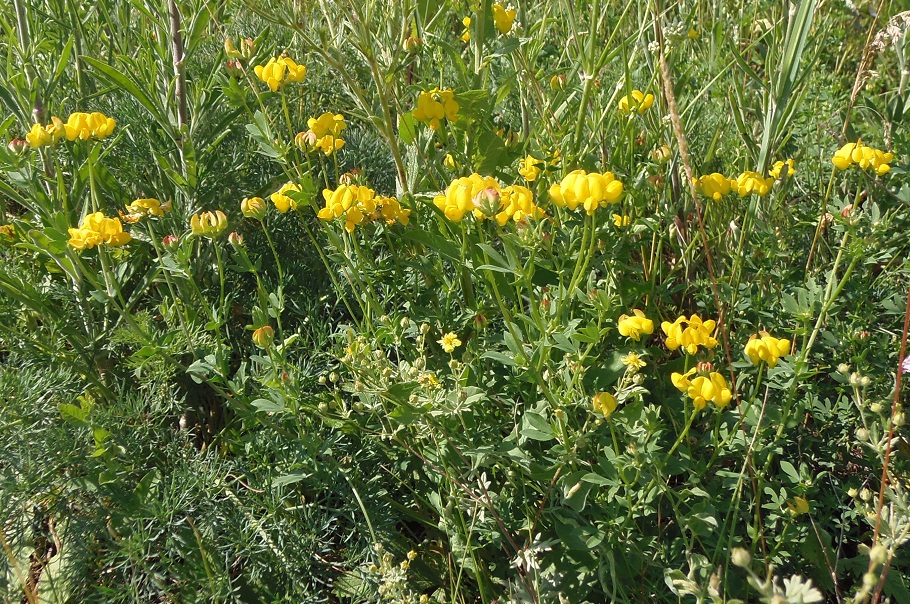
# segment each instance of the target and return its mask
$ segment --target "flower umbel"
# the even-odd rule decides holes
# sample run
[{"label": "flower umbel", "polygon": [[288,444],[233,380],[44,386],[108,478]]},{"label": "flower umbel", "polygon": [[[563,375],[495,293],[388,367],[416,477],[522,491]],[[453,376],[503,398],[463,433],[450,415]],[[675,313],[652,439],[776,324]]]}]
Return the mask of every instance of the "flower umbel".
[{"label": "flower umbel", "polygon": [[654,322],[645,316],[644,312],[638,309],[633,309],[633,316],[623,315],[619,316],[617,327],[620,334],[625,337],[628,337],[636,341],[640,341],[643,335],[646,336],[652,334],[654,330]]},{"label": "flower umbel", "polygon": [[253,68],[256,75],[260,80],[268,85],[272,92],[276,92],[283,86],[288,83],[295,82],[302,82],[306,74],[307,68],[302,65],[298,65],[292,58],[281,56],[279,57],[273,57],[264,65],[258,65]]},{"label": "flower umbel", "polygon": [[429,125],[432,130],[438,130],[441,126],[443,120],[454,121],[457,117],[457,113],[460,107],[451,88],[443,90],[435,88],[429,91],[421,92],[418,98],[417,106],[413,113],[414,118]]},{"label": "flower umbel", "polygon": [[666,345],[671,350],[675,350],[681,347],[690,355],[696,355],[699,345],[712,350],[719,342],[711,335],[717,325],[714,320],[703,321],[696,313],[687,319],[685,315],[680,316],[672,323],[665,321],[660,325],[666,337]]},{"label": "flower umbel", "polygon": [[788,354],[790,349],[791,344],[789,340],[775,338],[766,332],[761,332],[751,336],[745,347],[744,352],[752,364],[757,365],[764,360],[771,369],[776,366],[779,358]]},{"label": "flower umbel", "polygon": [[204,236],[213,239],[226,229],[227,225],[227,217],[220,209],[213,212],[203,212],[200,214],[194,214],[191,218],[190,224],[193,235],[198,236]]}]

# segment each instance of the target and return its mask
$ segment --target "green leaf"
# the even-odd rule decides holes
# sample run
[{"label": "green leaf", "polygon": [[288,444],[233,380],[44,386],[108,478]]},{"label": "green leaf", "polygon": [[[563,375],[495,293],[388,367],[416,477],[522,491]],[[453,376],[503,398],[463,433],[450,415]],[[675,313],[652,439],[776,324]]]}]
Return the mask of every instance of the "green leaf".
[{"label": "green leaf", "polygon": [[89,409],[75,405],[66,403],[58,404],[58,409],[63,419],[70,423],[71,423],[80,427],[88,427]]},{"label": "green leaf", "polygon": [[548,420],[543,416],[537,413],[530,411],[526,411],[522,420],[522,428],[519,433],[529,439],[544,442],[555,438]]}]

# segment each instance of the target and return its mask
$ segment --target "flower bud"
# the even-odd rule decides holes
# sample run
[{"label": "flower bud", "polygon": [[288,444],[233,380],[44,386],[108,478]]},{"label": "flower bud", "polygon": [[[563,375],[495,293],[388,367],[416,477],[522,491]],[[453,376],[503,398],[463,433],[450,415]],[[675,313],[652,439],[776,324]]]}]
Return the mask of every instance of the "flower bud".
[{"label": "flower bud", "polygon": [[403,45],[403,50],[411,54],[416,53],[420,49],[423,44],[423,42],[421,38],[413,36],[410,36],[404,40]]},{"label": "flower bud", "polygon": [[231,232],[229,235],[229,242],[235,250],[239,250],[239,249],[244,247],[244,243],[242,235],[241,235],[236,232]]},{"label": "flower bud", "polygon": [[849,377],[849,382],[850,386],[855,387],[859,387],[861,384],[862,375],[857,372],[852,372]]},{"label": "flower bud", "polygon": [[409,317],[405,316],[400,319],[400,320],[399,324],[400,328],[406,330],[410,326],[410,322]]},{"label": "flower bud", "polygon": [[847,375],[850,370],[850,365],[846,363],[840,363],[837,367],[837,372],[843,374],[843,375]]},{"label": "flower bud", "polygon": [[873,495],[872,491],[867,488],[863,488],[859,494],[860,499],[866,502],[870,501]]},{"label": "flower bud", "polygon": [[241,45],[240,52],[243,59],[248,61],[252,58],[255,53],[256,49],[255,42],[252,38],[246,38],[241,41]]},{"label": "flower bud", "polygon": [[225,63],[225,68],[229,76],[233,78],[238,78],[242,77],[243,73],[243,68],[241,63],[237,60],[230,60]]},{"label": "flower bud", "polygon": [[259,197],[253,197],[251,198],[244,198],[241,202],[241,209],[243,216],[261,221],[265,218],[267,210],[267,206],[263,199]]},{"label": "flower bud", "polygon": [[[315,133],[311,131],[306,131],[297,133],[294,140],[295,144],[301,151],[306,152],[312,149],[316,144],[318,139]],[[340,184],[346,184],[345,182]]]},{"label": "flower bud", "polygon": [[472,200],[474,207],[481,211],[488,218],[493,216],[499,212],[501,205],[500,196],[500,192],[496,189],[492,187],[487,187],[474,196]]},{"label": "flower bud", "polygon": [[165,249],[169,251],[174,251],[177,249],[179,242],[178,238],[174,234],[170,234],[165,236],[162,240],[162,244]]},{"label": "flower bud", "polygon": [[254,330],[252,337],[253,343],[258,347],[264,349],[268,348],[272,343],[274,339],[274,330],[270,325],[266,325]]},{"label": "flower bud", "polygon": [[871,377],[867,376],[863,376],[860,380],[860,385],[865,388],[870,386],[872,383]]},{"label": "flower bud", "polygon": [[870,405],[870,410],[872,413],[879,414],[882,412],[883,408],[882,404],[878,403],[874,403]]},{"label": "flower bud", "polygon": [[848,489],[847,494],[850,498],[854,498],[855,499],[858,495],[858,490],[854,487],[852,487]]},{"label": "flower bud", "polygon": [[232,59],[236,59],[241,57],[241,53],[237,50],[232,41],[229,37],[224,40],[224,49],[226,56]]},{"label": "flower bud", "polygon": [[651,159],[660,164],[667,162],[672,156],[672,151],[669,146],[663,145],[657,148],[652,151],[651,155]]},{"label": "flower bud", "polygon": [[869,431],[865,428],[860,428],[856,429],[855,435],[857,439],[862,442],[868,441],[870,437]]},{"label": "flower bud", "polygon": [[894,426],[898,427],[902,426],[906,423],[905,416],[903,412],[899,412],[894,414],[892,421],[893,421]]},{"label": "flower bud", "polygon": [[567,77],[563,74],[555,74],[550,80],[550,86],[553,91],[557,91],[564,90],[567,84]]},{"label": "flower bud", "polygon": [[876,566],[882,565],[886,562],[888,555],[888,548],[880,543],[870,549],[869,554],[870,562]]},{"label": "flower bud", "polygon": [[731,555],[731,562],[732,564],[741,568],[749,568],[752,563],[752,556],[750,552],[744,548],[737,547],[732,550]]},{"label": "flower bud", "polygon": [[9,150],[15,154],[20,155],[26,151],[29,146],[26,140],[15,138],[9,142],[8,146]]},{"label": "flower bud", "polygon": [[333,383],[337,383],[339,380],[339,375],[335,372],[330,372],[329,377],[329,381]]}]

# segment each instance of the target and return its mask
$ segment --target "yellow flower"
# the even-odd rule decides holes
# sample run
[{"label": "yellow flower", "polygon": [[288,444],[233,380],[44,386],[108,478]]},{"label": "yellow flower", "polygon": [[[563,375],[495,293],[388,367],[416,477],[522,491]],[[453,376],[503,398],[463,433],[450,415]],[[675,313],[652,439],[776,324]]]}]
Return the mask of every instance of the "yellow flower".
[{"label": "yellow flower", "polygon": [[70,239],[67,244],[78,250],[90,249],[102,243],[115,247],[124,245],[132,239],[131,235],[123,230],[121,221],[117,218],[106,218],[102,212],[95,212],[84,217],[79,228],[69,228]]},{"label": "yellow flower", "polygon": [[271,345],[274,339],[274,330],[270,325],[265,325],[255,330],[252,335],[252,341],[258,348],[266,349]]},{"label": "yellow flower", "polygon": [[259,79],[268,85],[272,92],[275,92],[285,84],[293,82],[302,82],[306,74],[306,67],[302,65],[298,65],[292,58],[280,56],[282,57],[273,57],[264,65],[258,65],[254,67],[254,72]]},{"label": "yellow flower", "polygon": [[449,88],[442,90],[435,88],[429,91],[421,92],[418,98],[417,107],[413,113],[414,118],[429,125],[432,130],[439,130],[442,120],[454,121],[457,117],[457,113],[460,107],[454,97],[454,92]]},{"label": "yellow flower", "polygon": [[462,345],[461,341],[454,332],[446,332],[438,342],[443,348],[444,352],[451,354],[458,347]]},{"label": "yellow flower", "polygon": [[484,218],[483,212],[474,206],[474,198],[486,189],[492,189],[497,192],[501,192],[502,188],[498,182],[491,177],[483,177],[475,172],[469,176],[456,179],[450,184],[445,193],[434,198],[434,204],[445,214],[446,218],[455,222],[460,222],[466,213],[473,210],[475,215],[479,220]]},{"label": "yellow flower", "polygon": [[343,216],[345,220],[345,229],[349,232],[353,232],[356,226],[369,219],[377,210],[377,203],[374,190],[368,187],[359,185],[339,185],[336,190],[324,189],[322,193],[325,203],[324,207],[316,215],[324,221],[330,221]]},{"label": "yellow flower", "polygon": [[105,138],[112,133],[116,125],[116,121],[112,118],[106,116],[99,112],[87,113],[77,112],[71,114],[63,127],[65,131],[65,135],[68,140],[73,141],[78,138],[82,140],[87,140],[91,138],[98,140]]},{"label": "yellow flower", "polygon": [[629,316],[624,314],[619,317],[617,328],[620,334],[625,337],[629,337],[636,341],[640,341],[642,336],[652,334],[654,330],[654,322],[646,317],[644,312],[638,309],[633,309],[633,316]]},{"label": "yellow flower", "polygon": [[831,161],[838,170],[844,170],[855,164],[864,170],[872,169],[879,175],[884,175],[890,171],[890,164],[894,158],[893,153],[886,153],[863,144],[861,140],[854,143],[847,143],[836,152]]},{"label": "yellow flower", "polygon": [[793,516],[797,516],[808,513],[810,509],[809,501],[803,497],[795,496],[793,500],[793,503],[787,502],[788,508]]},{"label": "yellow flower", "polygon": [[328,135],[339,137],[341,133],[347,126],[344,118],[342,114],[334,114],[330,112],[326,112],[315,118],[308,118],[308,129],[314,133],[317,138],[321,138]]},{"label": "yellow flower", "polygon": [[125,218],[127,222],[134,222],[143,217],[150,216],[162,217],[164,213],[170,211],[172,206],[170,201],[163,204],[157,199],[153,198],[137,199],[125,206],[129,213]]},{"label": "yellow flower", "polygon": [[618,107],[620,112],[624,114],[630,114],[633,110],[641,114],[648,110],[654,104],[654,98],[653,94],[645,94],[639,90],[633,90],[630,95],[622,97],[619,101]]},{"label": "yellow flower", "polygon": [[262,198],[258,197],[253,197],[251,198],[244,198],[241,202],[241,209],[243,216],[261,221],[265,218],[267,210],[266,204]]},{"label": "yellow flower", "polygon": [[793,159],[788,159],[785,161],[777,161],[769,171],[769,174],[776,179],[780,179],[784,168],[786,165],[786,173],[788,178],[792,178],[795,173],[795,164]]},{"label": "yellow flower", "polygon": [[695,410],[702,410],[709,401],[714,402],[717,407],[724,408],[732,398],[732,393],[722,375],[716,372],[710,372],[708,376],[700,375],[693,376],[697,370],[693,368],[685,374],[681,374],[674,372],[671,376],[671,381],[675,387],[692,399]]},{"label": "yellow flower", "polygon": [[759,173],[751,171],[746,171],[741,174],[735,182],[736,190],[740,197],[744,197],[749,194],[754,192],[761,196],[767,195],[770,191],[774,183],[774,177],[764,178]]},{"label": "yellow flower", "polygon": [[286,193],[293,192],[300,192],[300,188],[295,183],[286,183],[276,192],[270,195],[270,199],[276,207],[281,213],[285,213],[290,209],[297,210],[297,202]]},{"label": "yellow flower", "polygon": [[733,188],[737,186],[737,181],[727,178],[718,172],[692,179],[696,187],[703,195],[718,202],[723,196],[730,194]]},{"label": "yellow flower", "polygon": [[655,161],[660,164],[666,163],[672,156],[672,152],[671,148],[667,145],[663,145],[656,148],[651,152],[651,158]]},{"label": "yellow flower", "polygon": [[785,356],[789,353],[791,344],[789,340],[775,338],[766,332],[762,332],[751,336],[745,347],[744,352],[752,364],[757,365],[763,361],[767,363],[770,368],[775,367],[780,357]]},{"label": "yellow flower", "polygon": [[444,158],[443,163],[446,168],[455,171],[456,167],[455,161],[453,157],[450,153],[447,153]]},{"label": "yellow flower", "polygon": [[462,22],[465,29],[464,29],[462,34],[460,38],[464,43],[469,43],[471,35],[470,32],[470,26],[472,22],[472,18],[468,16],[463,18]]},{"label": "yellow flower", "polygon": [[672,323],[666,321],[662,322],[661,327],[666,337],[666,345],[671,351],[683,347],[690,356],[696,354],[699,346],[711,349],[715,348],[719,342],[711,335],[716,326],[715,320],[702,321],[698,314],[693,314],[689,319],[683,314]]},{"label": "yellow flower", "polygon": [[545,163],[541,160],[539,160],[530,155],[528,155],[525,159],[520,162],[519,174],[527,181],[533,181],[537,179],[541,172],[541,168],[537,167]]},{"label": "yellow flower", "polygon": [[204,212],[200,214],[194,214],[191,218],[190,224],[193,235],[197,236],[201,235],[212,239],[224,231],[227,226],[227,217],[222,211],[218,210],[214,212]]},{"label": "yellow flower", "polygon": [[393,197],[378,197],[377,202],[380,207],[380,214],[388,225],[393,225],[396,221],[404,225],[409,224],[409,216],[412,210],[403,208],[397,198]]},{"label": "yellow flower", "polygon": [[547,214],[534,204],[532,191],[524,186],[512,185],[502,189],[499,200],[501,211],[495,214],[495,218],[500,226],[504,226],[510,218],[516,223],[528,219],[539,219]]},{"label": "yellow flower", "polygon": [[493,18],[495,26],[502,35],[506,35],[512,29],[516,14],[516,10],[512,8],[507,10],[500,4],[496,3],[492,5]]},{"label": "yellow flower", "polygon": [[700,34],[698,32],[695,28],[690,28],[687,35],[688,38],[693,40],[697,40],[700,38]]},{"label": "yellow flower", "polygon": [[601,413],[605,417],[609,417],[614,412],[617,407],[617,399],[613,394],[606,392],[600,392],[593,397],[592,404],[594,411]]},{"label": "yellow flower", "polygon": [[629,225],[631,220],[630,216],[626,215],[620,215],[615,213],[611,215],[615,226],[621,228]]},{"label": "yellow flower", "polygon": [[567,175],[561,182],[550,187],[549,192],[550,198],[555,205],[568,208],[574,211],[579,205],[583,205],[586,211],[590,216],[599,207],[605,207],[618,202],[623,192],[623,183],[615,178],[614,174],[610,172],[589,174],[582,170],[575,170]]},{"label": "yellow flower", "polygon": [[44,126],[38,124],[34,124],[29,133],[26,134],[26,140],[31,147],[36,148],[53,145],[65,136],[65,124],[57,117],[51,117],[51,124]]},{"label": "yellow flower", "polygon": [[634,352],[631,352],[620,358],[622,364],[628,368],[631,373],[636,373],[646,366],[646,362],[642,359],[640,355]]}]

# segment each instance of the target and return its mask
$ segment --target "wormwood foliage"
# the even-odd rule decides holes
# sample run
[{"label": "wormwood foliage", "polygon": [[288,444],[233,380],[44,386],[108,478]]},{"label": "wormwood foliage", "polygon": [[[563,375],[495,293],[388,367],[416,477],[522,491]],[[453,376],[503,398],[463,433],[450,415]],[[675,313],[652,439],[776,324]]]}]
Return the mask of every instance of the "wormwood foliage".
[{"label": "wormwood foliage", "polygon": [[888,2],[658,2],[330,0],[323,2],[140,0],[128,3],[16,0],[0,14],[0,138],[0,412],[3,598],[22,602],[736,602],[907,601],[908,459],[901,366],[905,371],[909,241],[907,15]]}]

